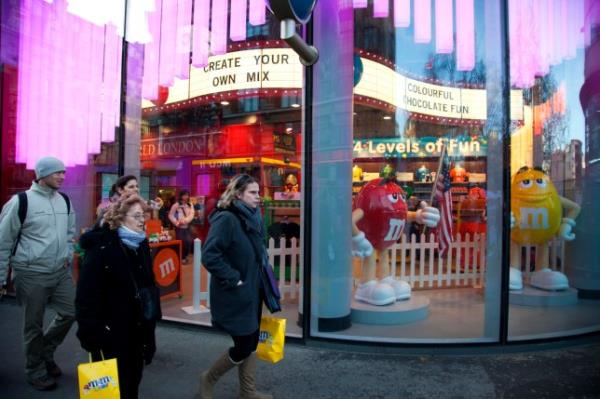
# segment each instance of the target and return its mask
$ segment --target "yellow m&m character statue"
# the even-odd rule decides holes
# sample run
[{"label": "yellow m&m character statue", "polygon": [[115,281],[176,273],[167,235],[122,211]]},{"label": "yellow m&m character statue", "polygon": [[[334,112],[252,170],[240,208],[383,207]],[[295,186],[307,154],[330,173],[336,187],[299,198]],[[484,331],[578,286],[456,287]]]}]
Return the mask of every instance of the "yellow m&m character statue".
[{"label": "yellow m&m character statue", "polygon": [[[571,229],[576,225],[575,220],[581,209],[576,203],[558,195],[557,190],[547,174],[539,168],[522,167],[514,176],[511,186],[511,252],[510,289],[515,290],[523,289],[521,270],[514,265],[520,265],[521,245],[536,245],[536,272],[531,275],[530,284],[535,287],[547,290],[559,290],[568,288],[568,279],[564,274],[548,269],[549,255],[548,241],[557,236],[567,241],[573,240],[575,236]],[[563,218],[563,207],[567,211]]]}]

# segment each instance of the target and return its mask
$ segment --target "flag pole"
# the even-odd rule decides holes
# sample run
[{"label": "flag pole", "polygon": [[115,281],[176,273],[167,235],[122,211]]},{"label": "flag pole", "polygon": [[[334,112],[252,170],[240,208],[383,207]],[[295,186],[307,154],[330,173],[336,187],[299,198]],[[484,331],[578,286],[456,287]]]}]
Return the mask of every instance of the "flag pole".
[{"label": "flag pole", "polygon": [[[432,190],[430,198],[429,206],[433,206],[433,202],[435,198],[436,189],[438,181],[440,177],[440,173],[442,168],[447,148],[446,142],[444,142],[440,156],[436,176],[432,186]],[[427,226],[424,226],[423,233],[421,233],[425,236],[426,236]]]}]

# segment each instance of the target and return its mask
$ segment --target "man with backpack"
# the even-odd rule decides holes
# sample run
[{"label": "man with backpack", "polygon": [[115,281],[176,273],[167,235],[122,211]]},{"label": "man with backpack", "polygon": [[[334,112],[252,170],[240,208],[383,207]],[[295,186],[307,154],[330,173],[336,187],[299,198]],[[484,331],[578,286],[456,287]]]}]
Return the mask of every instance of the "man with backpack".
[{"label": "man with backpack", "polygon": [[[28,191],[15,195],[5,204],[0,215],[0,283],[6,284],[9,264],[14,272],[17,301],[24,310],[23,338],[26,361],[25,373],[28,383],[38,390],[49,390],[57,387],[55,378],[63,374],[52,358],[55,350],[65,337],[74,321],[75,313],[74,305],[75,287],[68,266],[73,254],[73,241],[75,230],[75,215],[68,197],[58,191],[65,179],[65,167],[62,161],[53,157],[42,157],[35,165],[36,179]],[[43,323],[46,306],[50,306],[57,314],[47,329],[43,331]]]}]

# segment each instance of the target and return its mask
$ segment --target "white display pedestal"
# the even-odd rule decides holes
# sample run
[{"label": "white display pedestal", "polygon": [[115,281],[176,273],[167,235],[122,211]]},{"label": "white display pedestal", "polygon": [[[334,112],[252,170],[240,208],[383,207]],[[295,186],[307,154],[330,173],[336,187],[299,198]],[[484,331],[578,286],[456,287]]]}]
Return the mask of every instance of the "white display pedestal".
[{"label": "white display pedestal", "polygon": [[351,308],[351,319],[353,323],[376,325],[397,325],[410,323],[428,318],[430,301],[427,297],[413,293],[409,300],[398,301],[392,304],[384,306],[378,306],[372,305],[352,299]]},{"label": "white display pedestal", "polygon": [[526,285],[522,290],[514,291],[510,291],[509,296],[509,303],[513,305],[540,307],[547,307],[568,306],[577,304],[578,300],[578,293],[577,289],[569,288],[567,290],[555,291],[546,291]]}]

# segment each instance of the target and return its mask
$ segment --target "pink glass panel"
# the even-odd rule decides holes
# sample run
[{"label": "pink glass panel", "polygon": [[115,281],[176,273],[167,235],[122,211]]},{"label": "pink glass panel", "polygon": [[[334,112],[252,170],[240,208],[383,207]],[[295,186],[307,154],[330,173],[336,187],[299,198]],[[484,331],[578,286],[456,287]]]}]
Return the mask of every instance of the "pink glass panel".
[{"label": "pink glass panel", "polygon": [[373,9],[374,17],[379,18],[387,18],[389,14],[389,1],[387,0],[374,0],[373,7]]},{"label": "pink glass panel", "polygon": [[456,42],[456,51],[457,69],[461,71],[468,71],[472,70],[475,64],[475,37],[474,14],[474,0],[456,0],[456,25],[457,29]]},{"label": "pink glass panel", "polygon": [[368,6],[368,0],[353,0],[353,7],[356,8],[367,8]]},{"label": "pink glass panel", "polygon": [[176,58],[177,62],[176,71],[176,77],[183,79],[188,79],[190,71],[190,62],[191,42],[190,33],[191,35],[192,12],[192,0],[178,0],[177,5],[177,21]]},{"label": "pink glass panel", "polygon": [[162,5],[161,33],[159,75],[159,84],[165,86],[169,86],[173,84],[176,70],[176,63],[173,61],[176,59],[177,12],[177,3],[174,1],[164,1]]},{"label": "pink glass panel", "polygon": [[247,4],[247,0],[231,0],[230,21],[230,39],[233,41],[242,41],[246,39],[246,22]]},{"label": "pink glass panel", "polygon": [[31,169],[40,157],[50,155],[58,157],[68,166],[87,164],[90,153],[99,153],[103,136],[104,113],[107,108],[107,95],[118,97],[119,85],[117,72],[107,73],[111,70],[106,63],[108,45],[104,26],[95,25],[67,12],[67,0],[56,0],[50,3],[40,0],[25,0],[20,4],[19,73],[19,93],[17,99],[17,162],[24,163]]},{"label": "pink glass panel", "polygon": [[415,43],[429,43],[431,40],[431,0],[415,0],[414,7],[414,21],[415,25],[414,30],[415,37],[414,38]]},{"label": "pink glass panel", "polygon": [[[155,10],[148,15],[149,25],[152,41],[146,44],[144,48],[144,65],[143,80],[142,97],[149,100],[155,100],[158,96],[158,90],[159,82],[158,75],[160,32],[160,25],[162,4],[162,0],[156,0]],[[116,44],[111,42],[111,47]]]},{"label": "pink glass panel", "polygon": [[210,0],[195,0],[194,9],[193,37],[192,42],[193,46],[192,57],[192,65],[195,67],[202,67],[208,64],[209,48],[209,28],[210,6]]},{"label": "pink glass panel", "polygon": [[212,5],[211,25],[210,42],[210,50],[211,54],[216,55],[225,54],[227,50],[227,35],[228,21],[227,17],[228,11],[228,0],[213,0]]},{"label": "pink glass panel", "polygon": [[453,50],[453,36],[454,32],[453,23],[453,13],[452,0],[435,0],[435,17],[436,49],[436,53],[451,53]]},{"label": "pink glass panel", "polygon": [[537,71],[536,70],[538,76],[542,76],[548,73],[550,64],[549,45],[548,41],[549,39],[549,32],[550,27],[548,19],[548,5],[546,0],[537,0],[539,24],[539,63]]},{"label": "pink glass panel", "polygon": [[256,26],[262,25],[266,23],[266,9],[265,0],[250,0],[249,21],[251,25]]},{"label": "pink glass panel", "polygon": [[559,5],[559,24],[557,27],[559,30],[559,50],[560,61],[567,57],[568,51],[568,37],[569,33],[568,28],[568,14],[569,16],[567,0],[559,0],[558,7]]},{"label": "pink glass panel", "polygon": [[404,28],[410,26],[410,0],[394,0],[394,26],[398,28]]}]

